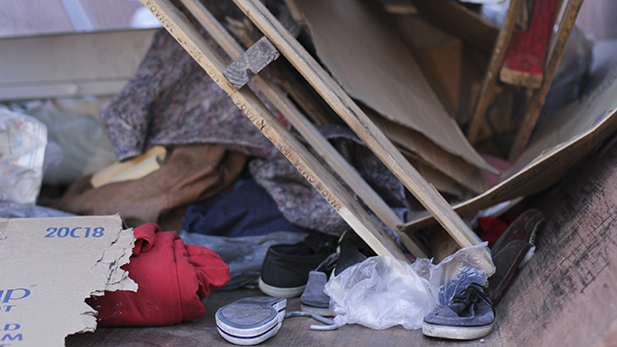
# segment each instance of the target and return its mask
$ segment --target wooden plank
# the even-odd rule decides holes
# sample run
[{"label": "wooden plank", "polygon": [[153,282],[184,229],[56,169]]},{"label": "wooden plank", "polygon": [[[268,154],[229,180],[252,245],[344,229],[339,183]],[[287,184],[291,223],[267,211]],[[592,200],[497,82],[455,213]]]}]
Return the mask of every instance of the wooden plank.
[{"label": "wooden plank", "polygon": [[513,346],[614,346],[616,342],[615,330],[617,324],[617,235],[617,148],[614,142],[604,152],[600,151],[567,176],[554,187],[544,193],[531,197],[532,206],[542,211],[547,218],[547,223],[536,239],[536,253],[514,278],[497,308],[497,316],[501,317],[493,332]]},{"label": "wooden plank", "polygon": [[511,148],[508,160],[514,162],[521,155],[527,144],[534,128],[551,85],[554,78],[568,39],[573,28],[583,0],[568,0],[564,13],[555,36],[553,46],[550,52],[545,70],[544,79],[541,87],[534,92],[528,103],[528,107],[521,125],[517,133],[516,138]]},{"label": "wooden plank", "polygon": [[[273,84],[260,76],[255,76],[253,81],[257,87],[273,104],[311,145],[317,152],[339,175],[345,182],[386,225],[395,230],[403,222],[373,189],[367,184],[354,167],[349,164],[342,156],[304,116],[289,99],[284,96]],[[182,2],[198,21],[233,60],[242,54],[242,48],[208,10],[200,2],[193,0],[182,0]],[[401,240],[407,249],[416,257],[428,257],[427,253],[406,235],[402,234]]]},{"label": "wooden plank", "polygon": [[479,97],[474,110],[472,120],[469,126],[467,136],[468,141],[472,144],[476,143],[482,126],[485,120],[486,111],[494,98],[495,94],[495,88],[498,76],[504,60],[508,45],[510,41],[515,23],[518,15],[521,9],[521,4],[523,0],[511,0],[509,8],[506,17],[500,31],[497,41],[493,50],[483,82]]},{"label": "wooden plank", "polygon": [[[291,36],[261,2],[253,0],[233,0],[242,10],[322,96],[350,127],[384,163],[418,200],[422,204],[426,207],[462,247],[474,245],[479,243],[478,238],[452,209],[445,200],[409,163],[404,157],[356,104],[296,40]],[[485,255],[487,273],[491,274],[495,271],[488,250]]]},{"label": "wooden plank", "polygon": [[332,206],[339,214],[377,254],[390,256],[400,259],[407,260],[403,252],[367,212],[362,209],[359,205],[336,180],[300,143],[263,104],[249,88],[245,87],[238,91],[225,77],[222,72],[225,66],[222,60],[191,25],[184,15],[167,0],[140,0],[149,9],[168,31],[224,91],[228,93],[233,101],[261,131],[301,173],[307,180]]},{"label": "wooden plank", "polygon": [[233,85],[238,89],[242,88],[247,83],[270,63],[277,59],[280,54],[272,44],[266,37],[262,37],[224,70],[224,74]]}]

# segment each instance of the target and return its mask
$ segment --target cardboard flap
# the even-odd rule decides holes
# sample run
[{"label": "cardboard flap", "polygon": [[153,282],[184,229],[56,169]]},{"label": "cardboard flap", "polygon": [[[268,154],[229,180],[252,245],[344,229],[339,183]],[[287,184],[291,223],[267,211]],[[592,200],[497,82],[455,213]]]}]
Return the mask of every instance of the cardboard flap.
[{"label": "cardboard flap", "polygon": [[446,151],[460,157],[478,167],[490,170],[490,167],[468,142],[454,120],[449,116],[420,70],[418,66],[390,20],[377,4],[355,0],[321,0],[317,1],[295,0],[294,3],[308,24],[319,57],[335,79],[350,96],[361,101],[388,119],[399,124],[419,132]]},{"label": "cardboard flap", "polygon": [[0,311],[3,318],[3,340],[19,345],[36,346],[63,346],[67,335],[81,332],[92,331],[96,328],[96,312],[83,301],[92,295],[102,295],[105,290],[137,290],[137,286],[120,267],[129,262],[134,240],[132,229],[123,230],[120,215],[111,216],[3,219],[0,223],[0,279]]}]

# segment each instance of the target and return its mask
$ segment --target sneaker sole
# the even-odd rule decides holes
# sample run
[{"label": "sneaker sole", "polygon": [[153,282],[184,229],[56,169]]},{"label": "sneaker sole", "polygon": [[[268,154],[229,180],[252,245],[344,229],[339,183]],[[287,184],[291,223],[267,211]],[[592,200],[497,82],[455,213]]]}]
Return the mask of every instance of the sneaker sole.
[{"label": "sneaker sole", "polygon": [[493,324],[476,327],[460,327],[436,325],[423,322],[422,329],[423,334],[427,336],[441,338],[464,340],[471,340],[484,337],[492,331]]},{"label": "sneaker sole", "polygon": [[300,296],[304,291],[306,285],[295,287],[283,288],[285,287],[277,287],[267,284],[263,281],[261,277],[260,277],[258,282],[260,290],[264,293],[273,297],[284,298],[292,298]]},{"label": "sneaker sole", "polygon": [[335,316],[332,311],[328,308],[321,308],[309,306],[305,305],[301,303],[301,311],[312,313],[325,317],[333,317]]},{"label": "sneaker sole", "polygon": [[233,303],[220,308],[215,314],[215,319],[218,331],[221,336],[228,341],[234,344],[241,345],[253,345],[258,344],[277,334],[282,324],[286,311],[287,299],[279,298],[271,298],[265,297],[250,297],[239,300]]}]

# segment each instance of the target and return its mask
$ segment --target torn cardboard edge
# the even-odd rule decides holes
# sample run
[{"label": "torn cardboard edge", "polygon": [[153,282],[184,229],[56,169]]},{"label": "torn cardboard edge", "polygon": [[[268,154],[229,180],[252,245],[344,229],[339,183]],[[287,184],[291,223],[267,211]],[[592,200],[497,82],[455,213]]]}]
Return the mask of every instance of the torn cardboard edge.
[{"label": "torn cardboard edge", "polygon": [[[601,85],[586,95],[548,117],[538,128],[528,147],[505,175],[504,179],[498,184],[484,193],[466,201],[456,204],[453,208],[458,214],[470,216],[481,210],[509,200],[537,193],[557,183],[567,172],[573,166],[589,154],[606,139],[617,131],[617,66],[607,75]],[[427,211],[417,213],[411,220],[398,228],[403,232],[412,232],[437,223]]]},{"label": "torn cardboard edge", "polygon": [[65,337],[71,334],[94,331],[96,327],[96,311],[84,302],[92,295],[103,295],[104,291],[123,290],[137,291],[137,285],[121,267],[129,262],[135,240],[132,229],[123,230],[120,215],[104,216],[0,219],[0,261],[3,265],[0,271],[2,282],[0,286],[0,310],[5,329],[0,340],[16,342],[29,346],[64,346]]}]

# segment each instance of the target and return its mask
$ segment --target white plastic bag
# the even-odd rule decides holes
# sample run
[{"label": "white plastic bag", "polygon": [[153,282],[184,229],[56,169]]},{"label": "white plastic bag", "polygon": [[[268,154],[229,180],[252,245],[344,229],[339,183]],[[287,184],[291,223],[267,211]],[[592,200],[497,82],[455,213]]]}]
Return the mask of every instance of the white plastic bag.
[{"label": "white plastic bag", "polygon": [[433,265],[429,259],[419,259],[411,264],[386,256],[371,257],[346,269],[327,283],[323,291],[330,297],[330,308],[335,314],[334,321],[341,326],[345,324],[360,324],[373,329],[382,330],[399,324],[408,329],[417,329],[421,327],[423,318],[438,305],[443,306],[471,282],[484,284],[487,280],[487,274],[480,268],[484,262],[483,253],[487,244],[486,242],[475,246],[465,248],[446,258],[439,265]]},{"label": "white plastic bag", "polygon": [[35,100],[26,102],[16,102],[11,104],[12,110],[35,118],[47,126],[48,146],[44,165],[43,178],[44,184],[54,186],[66,186],[70,185],[82,177],[96,172],[115,162],[116,158],[111,142],[98,115],[99,110],[105,105],[105,99],[91,97],[76,99]]},{"label": "white plastic bag", "polygon": [[43,172],[43,163],[45,155],[45,149],[47,142],[47,129],[44,124],[32,117],[13,112],[4,107],[0,107],[0,201],[28,204],[35,204],[41,187]]}]

